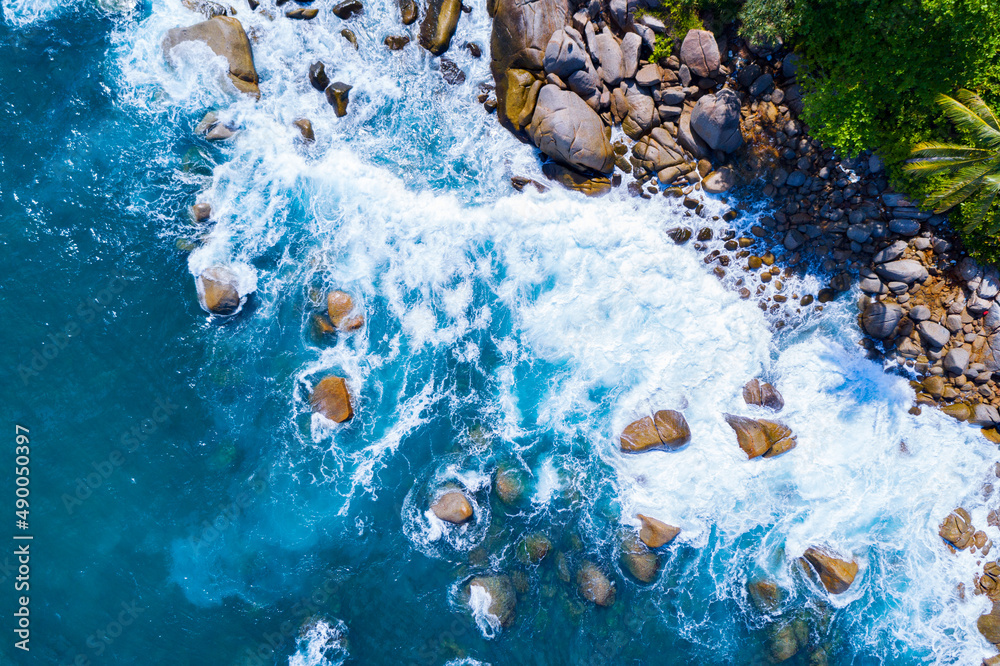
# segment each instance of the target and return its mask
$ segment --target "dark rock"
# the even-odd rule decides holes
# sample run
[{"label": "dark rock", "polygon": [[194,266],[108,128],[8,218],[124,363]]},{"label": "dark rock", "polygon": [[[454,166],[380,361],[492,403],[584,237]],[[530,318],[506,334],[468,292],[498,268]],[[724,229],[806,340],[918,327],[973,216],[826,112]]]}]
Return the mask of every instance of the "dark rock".
[{"label": "dark rock", "polygon": [[445,57],[440,57],[440,64],[442,75],[446,82],[452,85],[457,85],[463,83],[466,79],[465,73],[460,69],[456,63],[449,58]]},{"label": "dark rock", "polygon": [[325,71],[325,64],[319,61],[310,65],[308,76],[311,85],[317,90],[321,92],[325,91],[329,85],[330,81]]},{"label": "dark rock", "polygon": [[862,325],[866,333],[875,339],[887,339],[893,336],[899,323],[903,316],[902,308],[898,305],[879,302],[869,305],[862,314]]},{"label": "dark rock", "polygon": [[465,588],[466,603],[471,606],[476,604],[481,595],[488,598],[488,604],[483,611],[497,619],[502,627],[508,627],[514,621],[516,602],[516,591],[510,577],[503,575],[497,576],[481,576],[471,579]]},{"label": "dark rock", "polygon": [[396,51],[403,49],[411,41],[408,35],[390,35],[385,38],[384,41],[385,46],[391,50]]},{"label": "dark rock", "polygon": [[286,17],[290,19],[301,20],[310,20],[315,18],[319,14],[319,9],[315,8],[310,8],[296,7],[288,10],[285,14]]},{"label": "dark rock", "polygon": [[402,23],[405,25],[409,25],[415,22],[418,17],[418,8],[415,0],[398,0],[398,4],[400,11]]},{"label": "dark rock", "polygon": [[542,165],[542,170],[546,177],[559,183],[569,189],[581,192],[589,196],[601,196],[608,193],[611,189],[611,180],[604,176],[594,176],[581,173],[573,169],[554,162],[548,162]]},{"label": "dark rock", "polygon": [[358,45],[356,35],[351,29],[343,28],[340,33],[357,51],[359,49]]},{"label": "dark rock", "polygon": [[711,148],[731,153],[744,143],[740,128],[740,102],[736,93],[728,89],[723,89],[717,93],[706,95],[699,99],[691,113],[690,126]]},{"label": "dark rock", "polygon": [[301,118],[292,122],[294,126],[299,129],[302,139],[306,142],[311,142],[315,140],[315,136],[311,121],[306,118]]},{"label": "dark rock", "polygon": [[363,12],[363,4],[358,0],[344,0],[334,5],[331,10],[336,16],[343,20],[347,20]]},{"label": "dark rock", "polygon": [[340,82],[334,82],[327,87],[326,92],[327,102],[334,107],[336,115],[340,117],[346,116],[349,99],[349,93],[352,88],[350,85]]},{"label": "dark rock", "polygon": [[784,402],[780,393],[770,383],[762,382],[755,378],[746,384],[743,389],[743,395],[745,402],[749,405],[763,406],[779,412],[784,406]]},{"label": "dark rock", "polygon": [[883,281],[896,281],[911,285],[916,282],[923,282],[928,276],[927,271],[920,262],[913,260],[898,260],[876,265],[875,271]]}]

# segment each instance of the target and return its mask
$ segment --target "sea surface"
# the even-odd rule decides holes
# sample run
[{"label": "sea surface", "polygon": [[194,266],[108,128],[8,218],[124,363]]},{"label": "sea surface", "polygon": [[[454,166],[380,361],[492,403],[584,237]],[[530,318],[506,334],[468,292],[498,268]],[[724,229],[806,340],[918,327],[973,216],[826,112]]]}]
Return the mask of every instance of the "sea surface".
[{"label": "sea surface", "polygon": [[[485,0],[470,0],[449,54],[467,76],[459,86],[445,83],[439,62],[416,44],[417,26],[402,27],[394,0],[365,0],[365,14],[344,23],[320,0],[316,21],[271,20],[231,0],[253,41],[262,98],[238,95],[224,76],[224,63],[188,44],[172,68],[159,47],[166,30],[202,20],[178,0],[3,0],[0,27],[0,232],[4,258],[0,288],[5,456],[0,467],[0,508],[10,534],[30,534],[30,653],[16,648],[14,540],[0,550],[0,664],[220,665],[443,664],[768,664],[772,634],[794,620],[809,638],[788,664],[975,664],[992,651],[974,626],[990,602],[970,592],[984,558],[947,552],[936,526],[959,505],[999,544],[1000,529],[985,526],[997,452],[977,431],[929,409],[914,417],[909,382],[865,358],[854,319],[857,291],[819,308],[789,309],[785,327],[714,275],[691,244],[676,246],[664,231],[680,223],[723,229],[722,211],[741,208],[731,227],[744,232],[766,208],[737,196],[705,203],[705,218],[689,218],[676,198],[630,198],[623,187],[598,200],[561,190],[515,192],[512,174],[542,179],[535,150],[512,137],[476,99],[490,79]],[[776,459],[747,461],[722,414],[767,415],[743,403],[741,387],[755,376],[775,383],[787,401],[779,416],[798,436],[798,448]],[[635,513],[647,513],[683,529],[662,554],[662,573],[651,586],[633,580],[619,560],[620,534],[636,525]],[[694,436],[679,452],[622,456],[616,437],[629,422],[663,408],[683,410]],[[193,275],[217,263],[241,265],[255,293],[239,316],[218,322],[199,308]],[[520,586],[514,623],[502,629],[467,605],[461,590],[471,575],[512,574]],[[795,560],[812,544],[855,555],[861,571],[848,593],[832,597],[804,575]],[[363,308],[367,325],[357,333],[320,340],[311,326],[317,300],[330,289],[346,289]],[[355,399],[355,418],[338,426],[310,413],[310,386],[330,373],[345,376]],[[611,608],[593,607],[559,574],[587,559],[598,564],[617,585]],[[30,528],[15,529],[15,425],[31,433]],[[472,498],[476,520],[463,527],[446,526],[426,510],[435,490],[452,482]],[[315,60],[352,87],[348,117],[340,118],[306,79]],[[515,508],[502,504],[491,488],[497,467],[520,469],[527,480],[526,498]],[[787,590],[779,611],[764,615],[749,602],[746,584],[765,577]],[[535,567],[516,559],[517,541],[534,531],[549,535],[555,552]],[[210,109],[240,130],[231,140],[209,144],[193,130]],[[825,276],[808,272],[787,279],[787,291],[815,295]],[[207,230],[193,226],[186,211],[195,200],[211,202],[215,220]],[[317,139],[306,146],[291,122],[310,117]],[[414,41],[398,53],[382,46],[390,34],[410,34]],[[345,23],[357,34],[358,51],[339,34]],[[461,46],[468,41],[484,47],[480,60]]]}]

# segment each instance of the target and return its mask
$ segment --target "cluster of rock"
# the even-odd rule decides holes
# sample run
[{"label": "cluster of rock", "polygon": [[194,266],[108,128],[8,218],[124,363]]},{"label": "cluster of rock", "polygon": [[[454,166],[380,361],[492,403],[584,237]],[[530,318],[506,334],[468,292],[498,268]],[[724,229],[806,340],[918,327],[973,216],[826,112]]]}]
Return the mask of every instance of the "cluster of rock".
[{"label": "cluster of rock", "polygon": [[[624,453],[641,453],[657,450],[671,451],[679,449],[691,441],[691,432],[683,413],[672,410],[659,410],[652,415],[636,420],[625,427],[620,436],[620,450]],[[768,458],[782,454],[796,446],[796,438],[787,426],[775,421],[725,414],[725,419],[736,434],[738,446],[752,459],[761,456]],[[777,411],[783,408],[784,402],[779,392],[770,384],[753,378],[743,389],[744,400],[748,405],[761,406]]]},{"label": "cluster of rock", "polygon": [[[720,192],[732,186],[731,171],[712,172],[727,161],[727,155],[742,146],[739,100],[731,90],[722,88],[729,72],[724,64],[725,56],[711,32],[691,29],[684,40],[679,57],[671,57],[662,64],[647,59],[654,46],[656,32],[665,27],[652,17],[636,18],[637,5],[617,0],[607,5],[594,1],[577,8],[567,0],[539,0],[528,4],[513,0],[497,0],[489,6],[493,20],[491,69],[496,88],[496,109],[500,122],[522,140],[530,142],[552,160],[542,167],[547,176],[589,194],[602,193],[621,181],[621,174],[608,178],[616,168],[636,176],[637,188],[656,178],[662,184],[686,184],[704,179],[705,188]],[[634,143],[631,149],[623,142],[611,145],[612,128],[618,125]]]}]

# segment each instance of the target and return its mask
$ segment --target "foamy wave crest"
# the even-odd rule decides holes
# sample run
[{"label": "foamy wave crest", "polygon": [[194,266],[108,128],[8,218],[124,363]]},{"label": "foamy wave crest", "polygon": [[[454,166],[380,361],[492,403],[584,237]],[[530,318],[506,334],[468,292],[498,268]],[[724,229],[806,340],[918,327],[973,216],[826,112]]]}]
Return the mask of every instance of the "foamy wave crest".
[{"label": "foamy wave crest", "polygon": [[347,658],[348,652],[344,642],[347,632],[347,627],[341,620],[330,622],[324,619],[316,619],[301,634],[296,643],[296,651],[289,659],[288,666],[340,666]]}]

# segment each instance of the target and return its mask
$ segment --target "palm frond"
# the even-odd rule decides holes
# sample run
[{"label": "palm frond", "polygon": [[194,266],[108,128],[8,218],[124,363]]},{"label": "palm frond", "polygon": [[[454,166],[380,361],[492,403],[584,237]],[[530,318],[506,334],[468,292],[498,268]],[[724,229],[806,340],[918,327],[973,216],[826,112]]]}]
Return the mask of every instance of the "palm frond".
[{"label": "palm frond", "polygon": [[945,212],[964,202],[977,193],[982,186],[983,178],[989,174],[991,165],[975,167],[968,167],[960,170],[948,181],[946,189],[927,198],[926,203],[934,207],[936,212],[940,213]]},{"label": "palm frond", "polygon": [[1000,124],[992,110],[976,93],[966,89],[960,89],[957,94],[958,99],[995,130],[1000,131]]},{"label": "palm frond", "polygon": [[951,172],[963,167],[967,167],[998,159],[997,156],[988,151],[982,151],[982,153],[970,153],[962,154],[956,151],[953,156],[923,153],[926,157],[918,156],[910,159],[903,166],[904,171],[912,172],[918,176],[932,176],[940,173]]},{"label": "palm frond", "polygon": [[938,96],[937,101],[942,108],[945,114],[959,129],[970,133],[987,146],[994,148],[1000,147],[1000,131],[993,127],[966,105],[955,99],[943,94]]},{"label": "palm frond", "polygon": [[[967,232],[975,229],[981,226],[1000,192],[1000,174],[990,174],[982,179],[979,193],[971,207],[971,211],[964,210],[968,216],[964,227]],[[991,233],[996,233],[1000,220],[996,220],[987,231]]]}]

